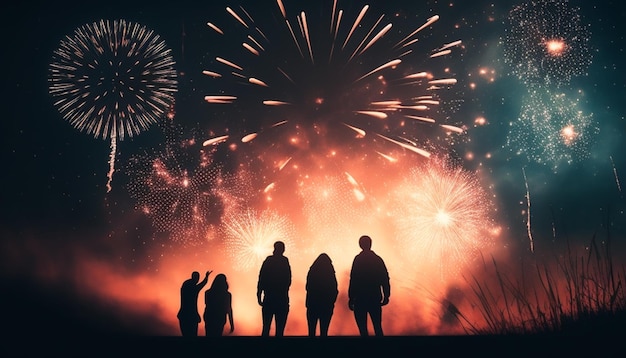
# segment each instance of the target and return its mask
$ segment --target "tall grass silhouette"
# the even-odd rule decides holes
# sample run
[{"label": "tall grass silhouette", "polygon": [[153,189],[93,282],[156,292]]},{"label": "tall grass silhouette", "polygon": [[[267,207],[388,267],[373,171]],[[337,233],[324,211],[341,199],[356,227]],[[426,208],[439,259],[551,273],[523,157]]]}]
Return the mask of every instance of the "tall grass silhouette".
[{"label": "tall grass silhouette", "polygon": [[453,305],[446,306],[449,313],[455,314],[468,334],[487,335],[533,334],[573,334],[613,335],[626,329],[626,268],[623,262],[618,264],[611,243],[611,230],[607,230],[605,239],[600,241],[595,233],[587,246],[573,248],[570,242],[566,242],[564,248],[544,259],[532,254],[531,259],[525,258],[521,261],[520,272],[514,273],[502,267],[493,257],[490,264],[483,256],[483,265],[484,273],[478,278],[476,274],[465,278],[471,288],[470,303],[484,321],[479,323],[469,321],[467,312],[463,312]]}]

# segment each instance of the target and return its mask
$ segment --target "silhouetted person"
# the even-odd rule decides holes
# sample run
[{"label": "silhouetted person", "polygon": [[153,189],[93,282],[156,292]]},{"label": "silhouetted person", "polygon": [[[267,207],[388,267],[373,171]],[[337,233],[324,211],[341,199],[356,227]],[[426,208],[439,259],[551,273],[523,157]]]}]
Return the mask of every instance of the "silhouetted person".
[{"label": "silhouetted person", "polygon": [[306,299],[305,303],[307,310],[308,335],[313,338],[316,333],[316,327],[319,321],[320,333],[320,337],[326,337],[334,309],[334,305],[338,294],[338,286],[336,278],[335,271],[330,258],[326,253],[321,253],[315,260],[308,271],[306,285]]},{"label": "silhouetted person", "polygon": [[367,317],[369,314],[376,336],[383,336],[382,323],[382,306],[389,303],[390,291],[390,285],[388,272],[384,262],[381,257],[374,253],[371,249],[372,241],[369,236],[364,235],[359,238],[359,245],[362,250],[354,259],[350,275],[350,280],[348,294],[349,300],[348,304],[350,309],[354,311],[355,319],[361,336],[368,336]]},{"label": "silhouetted person", "polygon": [[206,336],[222,336],[224,328],[227,318],[228,318],[230,325],[230,334],[234,331],[235,328],[233,319],[232,302],[232,296],[228,289],[229,288],[225,274],[218,274],[215,278],[210,288],[205,291],[205,308],[203,316],[205,323],[205,330]]},{"label": "silhouetted person", "polygon": [[269,334],[272,318],[275,322],[275,336],[279,337],[283,336],[289,310],[289,297],[288,293],[291,283],[291,269],[288,259],[283,254],[285,250],[285,246],[283,242],[277,240],[274,244],[273,255],[267,257],[264,261],[260,270],[257,288],[257,298],[258,302],[262,307],[262,319],[263,323],[262,336],[266,338]]},{"label": "silhouetted person", "polygon": [[201,318],[198,312],[197,303],[198,295],[201,289],[207,284],[209,274],[213,271],[207,271],[203,280],[199,283],[200,276],[199,272],[194,271],[189,279],[185,280],[182,285],[180,291],[181,300],[180,304],[180,308],[177,315],[179,321],[181,332],[183,336],[198,336],[198,325],[201,320]]}]

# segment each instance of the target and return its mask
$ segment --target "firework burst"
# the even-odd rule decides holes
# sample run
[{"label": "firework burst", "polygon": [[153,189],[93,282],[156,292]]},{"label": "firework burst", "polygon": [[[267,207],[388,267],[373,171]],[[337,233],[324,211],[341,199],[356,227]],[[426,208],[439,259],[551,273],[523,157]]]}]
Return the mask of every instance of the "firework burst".
[{"label": "firework burst", "polygon": [[580,161],[590,156],[590,147],[594,143],[599,132],[598,125],[591,114],[585,114],[580,108],[579,101],[570,99],[562,92],[555,93],[543,88],[532,88],[524,99],[519,118],[511,123],[507,140],[507,146],[514,154],[525,157],[533,162],[549,166],[555,172],[564,165],[569,165]]},{"label": "firework burst", "polygon": [[226,7],[226,18],[207,23],[212,42],[219,51],[211,50],[207,55],[204,74],[211,89],[204,99],[214,106],[237,105],[242,119],[235,124],[229,121],[228,136],[217,136],[208,140],[206,145],[230,142],[252,146],[260,140],[259,149],[282,156],[267,160],[275,168],[288,161],[293,165],[301,155],[308,160],[312,154],[327,156],[334,148],[346,146],[346,139],[354,139],[353,149],[367,145],[376,145],[379,153],[389,152],[389,146],[428,157],[434,144],[429,142],[443,133],[461,133],[465,131],[456,123],[437,123],[436,109],[444,100],[441,94],[456,83],[456,78],[443,70],[442,61],[463,44],[459,40],[430,46],[417,41],[423,33],[431,31],[439,16],[428,17],[418,26],[393,23],[385,19],[385,14],[373,15],[368,5],[357,14],[350,14],[338,8],[337,0],[326,14],[311,17],[303,10],[293,18],[282,0],[277,0],[272,22],[261,15],[253,16],[242,7]]},{"label": "firework burst", "polygon": [[510,65],[513,73],[525,84],[539,84],[560,86],[568,84],[573,76],[585,75],[587,69],[592,61],[592,57],[589,44],[590,33],[586,25],[582,23],[578,8],[570,7],[567,0],[534,0],[515,6],[509,13],[506,34],[502,41],[505,57],[505,62]]},{"label": "firework burst", "polygon": [[441,161],[433,159],[423,166],[415,168],[393,192],[392,219],[397,228],[397,240],[403,253],[411,262],[421,265],[425,264],[437,266],[442,276],[455,275],[480,254],[481,250],[487,250],[493,243],[493,235],[496,230],[491,216],[493,208],[487,194],[480,184],[477,177],[464,169],[445,164]]},{"label": "firework burst", "polygon": [[120,20],[102,20],[94,23],[83,25],[60,41],[59,47],[54,51],[49,70],[49,92],[54,99],[54,104],[64,119],[81,131],[104,139],[108,137],[111,141],[107,190],[111,191],[111,183],[114,170],[117,141],[140,133],[164,117],[174,104],[174,94],[177,90],[176,73],[171,51],[156,33],[139,24]]},{"label": "firework burst", "polygon": [[129,163],[129,171],[134,176],[128,188],[130,194],[136,201],[136,209],[151,218],[156,231],[167,233],[171,239],[184,245],[193,245],[200,244],[211,238],[211,227],[215,226],[223,209],[223,203],[219,193],[225,181],[218,167],[212,164],[212,154],[199,148],[194,139],[173,140],[167,138],[164,150],[153,155],[139,155],[132,158]]},{"label": "firework burst", "polygon": [[269,210],[257,211],[250,209],[225,217],[222,226],[225,239],[225,247],[227,255],[232,259],[234,269],[240,271],[245,271],[256,269],[261,266],[262,262],[267,256],[272,254],[273,248],[273,244],[277,241],[283,241],[288,249],[293,252],[293,246],[296,230],[290,220],[274,211]]}]

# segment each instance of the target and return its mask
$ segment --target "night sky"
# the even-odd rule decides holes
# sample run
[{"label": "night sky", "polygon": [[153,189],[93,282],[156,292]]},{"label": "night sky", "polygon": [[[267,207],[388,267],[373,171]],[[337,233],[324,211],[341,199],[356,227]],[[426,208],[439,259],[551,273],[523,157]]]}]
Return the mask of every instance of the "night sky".
[{"label": "night sky", "polygon": [[[626,140],[626,83],[624,42],[626,11],[620,2],[556,1],[544,2],[338,1],[343,17],[336,41],[332,36],[333,0],[315,1],[315,5],[284,0],[287,18],[299,37],[297,15],[306,12],[313,54],[309,56],[303,36],[300,56],[276,1],[216,1],[82,3],[78,5],[53,2],[13,6],[4,25],[4,91],[2,207],[0,272],[6,304],[14,305],[14,332],[30,331],[33,319],[62,326],[64,331],[179,336],[176,318],[179,285],[195,270],[227,274],[233,295],[236,335],[259,335],[261,317],[254,293],[258,269],[274,240],[284,240],[294,271],[287,335],[306,334],[303,299],[305,272],[319,253],[328,252],[334,263],[341,290],[329,334],[352,335],[358,333],[347,306],[347,274],[361,234],[372,234],[374,250],[386,260],[392,279],[392,302],[383,311],[385,328],[389,335],[431,335],[463,332],[461,327],[442,318],[440,303],[444,298],[468,309],[471,294],[464,277],[480,277],[481,256],[516,269],[522,260],[549,260],[569,245],[585,253],[594,237],[621,258],[626,238]],[[117,141],[110,193],[106,188],[112,139],[87,133],[63,118],[50,91],[50,69],[61,42],[81,26],[103,20],[123,19],[154,31],[169,49],[175,76],[173,101],[150,113],[157,121],[134,135]],[[423,111],[374,104],[388,100],[419,101],[434,93],[438,103]],[[435,15],[440,19],[417,33],[409,55],[395,45]],[[423,71],[437,79],[457,79],[436,89],[423,78],[411,83],[402,77]],[[389,22],[394,26],[369,48],[348,60],[359,42],[369,42]],[[370,6],[344,51],[341,45],[365,4]],[[259,57],[241,46],[247,30],[258,41]],[[247,29],[224,9],[230,7],[249,24],[251,16],[262,33]],[[205,95],[237,95],[234,103],[207,103]],[[402,62],[361,79],[362,75],[399,57]],[[436,201],[457,200],[444,213]],[[262,100],[285,100],[289,105],[262,105]],[[240,71],[219,61],[217,56],[238,64]],[[204,70],[224,74],[219,79],[203,74]],[[265,82],[266,87],[247,81],[251,76]],[[111,111],[114,102],[94,101]],[[549,40],[555,40],[552,54],[547,48]],[[221,36],[207,21],[225,31]],[[437,230],[431,216],[445,227]],[[429,57],[448,48],[451,53]]]}]

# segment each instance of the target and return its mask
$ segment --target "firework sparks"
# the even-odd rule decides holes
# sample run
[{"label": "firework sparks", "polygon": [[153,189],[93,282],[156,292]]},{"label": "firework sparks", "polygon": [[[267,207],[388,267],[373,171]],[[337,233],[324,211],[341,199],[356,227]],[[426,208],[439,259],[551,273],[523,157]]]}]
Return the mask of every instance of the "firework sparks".
[{"label": "firework sparks", "polygon": [[569,99],[564,93],[553,93],[547,89],[537,88],[531,90],[524,100],[520,116],[517,121],[510,123],[510,128],[507,140],[507,145],[515,154],[525,156],[530,160],[541,164],[550,165],[555,172],[563,164],[571,164],[582,160],[590,156],[589,148],[595,141],[599,130],[595,120],[591,114],[585,114],[579,107],[578,101]]},{"label": "firework sparks", "polygon": [[275,212],[267,210],[260,212],[252,210],[246,210],[226,217],[223,224],[227,254],[232,257],[235,270],[244,271],[258,268],[266,257],[272,253],[273,245],[275,241],[283,241],[287,247],[293,247],[295,235],[295,229],[290,221],[286,217],[282,216]]},{"label": "firework sparks", "polygon": [[54,105],[63,117],[67,121],[79,130],[98,137],[111,139],[107,191],[111,190],[112,177],[115,170],[115,157],[117,149],[117,140],[122,141],[126,135],[131,137],[145,130],[168,114],[174,102],[174,94],[177,90],[176,72],[171,52],[157,34],[141,25],[123,20],[103,20],[76,28],[74,33],[61,40],[58,48],[54,51],[49,73],[49,92],[55,100]]},{"label": "firework sparks", "polygon": [[[363,138],[370,133],[379,134],[390,143],[398,144],[420,155],[429,155],[418,139],[413,147],[393,140],[393,128],[402,128],[403,134],[415,128],[414,133],[422,135],[425,143],[440,138],[436,134],[429,139],[430,130],[424,128],[436,122],[435,115],[416,116],[416,112],[433,112],[435,107],[446,104],[439,94],[457,83],[455,78],[438,77],[429,71],[414,71],[413,66],[447,58],[463,42],[459,40],[446,43],[434,49],[419,61],[413,55],[427,53],[428,49],[418,49],[418,37],[439,19],[438,15],[433,16],[415,30],[407,32],[403,26],[395,33],[396,24],[382,22],[384,14],[375,19],[370,18],[371,10],[368,4],[351,21],[341,21],[349,16],[334,1],[330,23],[330,32],[318,33],[319,29],[310,26],[317,18],[312,18],[303,10],[293,20],[283,1],[277,0],[277,9],[284,20],[283,26],[262,28],[263,18],[252,18],[244,8],[226,8],[228,15],[219,25],[216,21],[206,22],[217,42],[243,42],[242,51],[213,56],[203,72],[213,88],[217,85],[220,94],[207,94],[204,98],[209,104],[227,104],[250,103],[246,108],[254,108],[254,103],[271,107],[286,116],[295,118],[279,133],[289,135],[289,140],[282,143],[298,143],[310,153],[313,147],[325,150],[329,147],[309,145],[315,138],[331,131],[337,131],[336,136],[325,136],[323,142],[330,146],[337,145],[330,139],[340,138],[346,127],[357,133],[356,138]],[[440,126],[450,133],[460,134],[462,126],[451,123]],[[264,122],[265,118],[259,118],[260,125],[266,129],[274,127]],[[266,145],[276,150],[280,141]],[[412,121],[405,126],[405,118],[424,120]],[[386,123],[391,120],[400,122],[392,126]],[[249,90],[238,92],[240,86]],[[234,137],[245,137],[249,132]],[[371,143],[384,144],[374,139]]]},{"label": "firework sparks", "polygon": [[397,226],[399,243],[407,257],[416,262],[429,262],[439,266],[441,275],[457,274],[461,268],[477,256],[482,249],[486,249],[492,243],[490,229],[493,225],[490,211],[493,207],[486,193],[480,185],[476,176],[460,168],[455,168],[444,164],[434,157],[424,166],[413,169],[409,176],[393,192],[393,220]]},{"label": "firework sparks", "polygon": [[552,84],[559,86],[569,83],[572,77],[586,74],[586,70],[592,61],[592,56],[589,46],[590,33],[586,26],[582,23],[578,8],[570,7],[567,0],[547,0],[543,1],[530,1],[516,6],[509,11],[508,21],[509,25],[506,29],[506,35],[502,41],[504,48],[505,60],[512,68],[512,72],[522,81],[527,84]]},{"label": "firework sparks", "polygon": [[204,243],[208,237],[208,231],[214,219],[218,218],[222,204],[217,192],[224,184],[224,179],[219,170],[212,162],[211,154],[204,150],[197,150],[194,140],[187,139],[181,140],[168,138],[164,149],[152,155],[139,155],[130,159],[129,170],[134,176],[128,187],[130,196],[136,200],[136,209],[151,218],[153,225],[157,231],[167,233],[173,241],[181,242],[184,246]]}]

